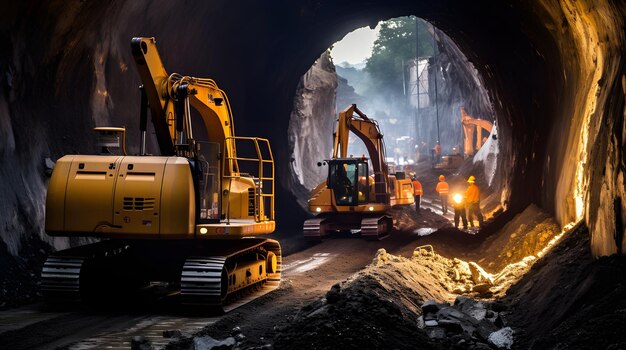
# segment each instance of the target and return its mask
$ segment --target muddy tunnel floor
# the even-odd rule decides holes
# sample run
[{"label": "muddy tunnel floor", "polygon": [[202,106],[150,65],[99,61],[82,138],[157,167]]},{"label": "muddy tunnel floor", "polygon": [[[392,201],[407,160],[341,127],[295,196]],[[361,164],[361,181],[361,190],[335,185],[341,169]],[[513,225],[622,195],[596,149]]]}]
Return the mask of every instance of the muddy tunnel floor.
[{"label": "muddy tunnel floor", "polygon": [[[495,236],[474,235],[454,229],[444,218],[428,209],[418,215],[408,207],[394,212],[406,225],[391,238],[378,244],[339,237],[311,247],[312,253],[329,250],[331,255],[350,252],[351,256],[344,256],[302,274],[297,274],[288,266],[281,289],[226,315],[197,334],[170,345],[170,349],[188,349],[211,340],[230,340],[240,348],[313,349],[364,348],[389,349],[439,348],[479,349],[496,348],[536,349],[555,348],[623,348],[625,336],[620,332],[626,319],[625,259],[613,257],[597,260],[592,258],[589,247],[589,234],[585,225],[579,224],[562,234],[551,217],[534,206],[530,206]],[[416,235],[418,223],[441,224],[437,231],[425,236]],[[347,276],[355,264],[346,264],[346,259],[368,265]]]}]

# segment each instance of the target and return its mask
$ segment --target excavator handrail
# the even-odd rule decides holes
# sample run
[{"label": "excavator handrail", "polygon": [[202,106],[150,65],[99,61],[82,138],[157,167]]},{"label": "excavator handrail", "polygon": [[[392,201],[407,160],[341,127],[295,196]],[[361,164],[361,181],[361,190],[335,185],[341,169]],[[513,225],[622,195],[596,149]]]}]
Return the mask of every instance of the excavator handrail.
[{"label": "excavator handrail", "polygon": [[[236,141],[240,140],[253,142],[254,148],[258,158],[242,157],[234,155],[224,157],[224,161],[247,162],[258,162],[258,173],[256,177],[260,182],[270,182],[271,186],[268,192],[264,192],[267,188],[266,183],[255,191],[255,210],[254,212],[255,222],[268,221],[273,221],[275,216],[275,174],[273,153],[268,139],[256,137],[234,136],[230,136],[226,138],[226,143],[234,149]],[[270,202],[269,216],[265,215],[265,210],[261,214],[259,202],[260,198],[269,198]],[[224,174],[223,177],[232,179],[239,178],[255,178],[255,176],[243,176],[239,173],[234,173],[230,175]],[[265,158],[258,143],[265,144],[268,154],[268,158]],[[271,172],[269,175],[265,174],[264,165],[267,163],[271,164]]]}]

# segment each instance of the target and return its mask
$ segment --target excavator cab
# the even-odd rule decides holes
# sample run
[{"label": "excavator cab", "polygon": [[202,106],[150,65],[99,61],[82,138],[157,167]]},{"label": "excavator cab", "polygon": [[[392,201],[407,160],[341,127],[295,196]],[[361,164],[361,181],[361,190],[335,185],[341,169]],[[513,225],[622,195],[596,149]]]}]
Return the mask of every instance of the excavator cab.
[{"label": "excavator cab", "polygon": [[367,158],[351,159],[340,159],[328,160],[329,167],[328,182],[328,188],[333,189],[334,198],[337,205],[342,206],[355,206],[359,204],[367,203],[369,198],[368,163]]}]

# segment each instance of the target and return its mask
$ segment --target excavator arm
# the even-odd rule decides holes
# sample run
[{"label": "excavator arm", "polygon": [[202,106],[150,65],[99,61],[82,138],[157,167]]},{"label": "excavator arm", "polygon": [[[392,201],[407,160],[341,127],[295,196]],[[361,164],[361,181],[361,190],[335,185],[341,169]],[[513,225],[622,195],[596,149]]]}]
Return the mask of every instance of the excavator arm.
[{"label": "excavator arm", "polygon": [[388,202],[388,170],[385,160],[385,149],[383,140],[383,136],[378,125],[374,120],[370,119],[361,111],[357,108],[356,104],[353,104],[339,113],[337,129],[334,135],[334,139],[333,158],[341,157],[346,159],[348,146],[349,134],[351,132],[362,140],[368,151],[374,172],[375,182],[375,190],[377,202]]},{"label": "excavator arm", "polygon": [[229,160],[225,170],[225,175],[229,176],[239,171],[235,159],[236,154],[234,142],[228,142],[234,135],[234,128],[232,114],[226,93],[211,79],[196,78],[174,74],[168,75],[164,67],[156,46],[155,38],[133,38],[131,43],[132,51],[143,85],[143,89],[150,107],[152,120],[160,150],[162,155],[180,155],[189,157],[195,155],[195,140],[191,120],[190,106],[194,108],[200,115],[207,133],[208,139],[219,144],[224,151],[225,159]]}]

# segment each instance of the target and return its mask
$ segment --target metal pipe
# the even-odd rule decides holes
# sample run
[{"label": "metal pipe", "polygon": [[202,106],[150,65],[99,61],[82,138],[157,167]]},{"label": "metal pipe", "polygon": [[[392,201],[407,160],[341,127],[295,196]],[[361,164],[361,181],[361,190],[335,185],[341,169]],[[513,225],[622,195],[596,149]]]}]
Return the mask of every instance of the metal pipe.
[{"label": "metal pipe", "polygon": [[148,102],[146,93],[143,84],[139,87],[141,94],[140,117],[140,155],[142,156],[146,155],[146,141],[147,119],[147,112]]},{"label": "metal pipe", "polygon": [[184,129],[184,124],[186,120],[187,91],[188,84],[184,83],[178,86],[177,91],[177,98],[175,107],[176,111],[176,117],[175,126],[177,134],[177,138],[176,142],[178,145],[182,145],[184,141],[183,136]]},{"label": "metal pipe", "polygon": [[419,135],[418,121],[420,104],[420,85],[419,62],[419,19],[420,18],[416,17],[416,99],[417,101],[415,111],[415,140],[416,146],[418,141]]},{"label": "metal pipe", "polygon": [[437,124],[437,141],[441,146],[440,139],[439,115],[438,112],[438,99],[437,76],[437,49],[435,33],[435,29],[434,25],[432,25],[433,33],[433,60],[435,91],[436,118]]}]

